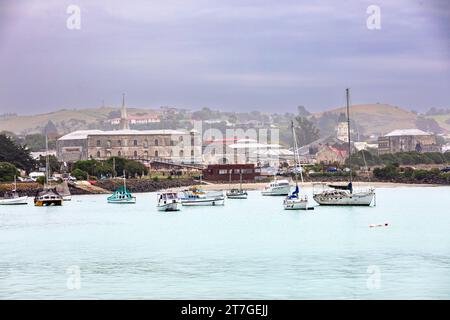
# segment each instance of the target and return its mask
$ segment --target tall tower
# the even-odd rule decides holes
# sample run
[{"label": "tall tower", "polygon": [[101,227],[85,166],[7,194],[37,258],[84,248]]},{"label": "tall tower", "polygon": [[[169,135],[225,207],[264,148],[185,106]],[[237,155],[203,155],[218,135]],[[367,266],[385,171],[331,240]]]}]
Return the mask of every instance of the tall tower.
[{"label": "tall tower", "polygon": [[121,111],[120,128],[122,130],[127,130],[129,129],[129,125],[127,116],[127,112],[125,104],[125,94],[123,94],[123,99]]}]

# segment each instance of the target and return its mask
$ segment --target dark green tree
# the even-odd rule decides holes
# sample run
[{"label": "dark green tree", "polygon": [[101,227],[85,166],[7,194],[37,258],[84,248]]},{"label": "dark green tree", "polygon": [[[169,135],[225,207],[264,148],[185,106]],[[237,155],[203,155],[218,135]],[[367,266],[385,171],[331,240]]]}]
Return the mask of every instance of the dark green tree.
[{"label": "dark green tree", "polygon": [[320,138],[320,132],[318,128],[316,128],[314,124],[305,117],[298,116],[294,119],[296,119],[297,128],[296,129],[297,139],[299,146],[303,146],[308,144]]},{"label": "dark green tree", "polygon": [[34,168],[36,163],[32,157],[31,158],[30,151],[25,147],[20,145],[15,142],[9,137],[5,135],[0,135],[0,162],[8,162],[14,164],[18,168],[22,169],[26,171],[30,171]]},{"label": "dark green tree", "polygon": [[18,175],[18,171],[15,165],[11,163],[7,162],[0,162],[0,181],[4,181],[4,182],[8,181],[12,181],[14,180],[14,176],[16,176]]}]

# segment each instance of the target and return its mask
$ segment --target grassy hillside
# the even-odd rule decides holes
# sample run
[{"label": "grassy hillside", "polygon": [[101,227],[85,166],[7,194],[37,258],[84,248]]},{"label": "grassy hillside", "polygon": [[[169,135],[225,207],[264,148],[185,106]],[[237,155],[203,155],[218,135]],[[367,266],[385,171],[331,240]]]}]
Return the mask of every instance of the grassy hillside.
[{"label": "grassy hillside", "polygon": [[[403,129],[416,128],[415,122],[418,116],[414,113],[398,107],[385,104],[365,104],[363,105],[355,105],[351,106],[350,113],[351,119],[355,121],[365,129],[365,134],[385,134],[396,129]],[[328,111],[334,113],[346,113],[345,107],[333,109]],[[318,118],[323,112],[314,115]]]},{"label": "grassy hillside", "polygon": [[426,117],[426,118],[433,119],[439,124],[439,126],[445,129],[450,131],[450,113],[447,114],[427,116]]},{"label": "grassy hillside", "polygon": [[[100,107],[102,108],[80,109],[66,109],[44,114],[25,116],[18,116],[5,119],[0,119],[0,131],[10,131],[19,134],[42,132],[42,130],[50,119],[56,126],[60,134],[76,130],[83,129],[88,129],[90,125],[94,125],[100,121],[108,119],[108,114],[113,111],[119,111],[119,108],[107,107]],[[127,108],[128,113],[149,112],[150,110],[130,108]]]}]

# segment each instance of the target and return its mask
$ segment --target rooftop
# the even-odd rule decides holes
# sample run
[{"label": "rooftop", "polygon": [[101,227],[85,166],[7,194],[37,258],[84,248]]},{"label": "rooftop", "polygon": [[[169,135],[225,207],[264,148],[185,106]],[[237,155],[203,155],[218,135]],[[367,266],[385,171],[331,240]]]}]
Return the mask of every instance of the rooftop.
[{"label": "rooftop", "polygon": [[186,132],[175,130],[130,130],[127,129],[123,130],[112,130],[108,131],[96,130],[83,130],[75,131],[65,135],[57,140],[68,140],[85,139],[89,136],[112,135],[110,136],[123,135],[181,135],[186,134]]},{"label": "rooftop", "polygon": [[385,136],[389,137],[394,136],[412,136],[427,135],[431,135],[431,133],[426,132],[419,129],[397,129],[385,135]]}]

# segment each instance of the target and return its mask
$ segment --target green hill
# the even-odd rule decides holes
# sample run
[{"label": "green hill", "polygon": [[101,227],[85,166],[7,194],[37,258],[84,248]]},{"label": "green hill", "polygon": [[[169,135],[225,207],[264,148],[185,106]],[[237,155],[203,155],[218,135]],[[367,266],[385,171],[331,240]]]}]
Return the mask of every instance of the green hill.
[{"label": "green hill", "polygon": [[[375,135],[385,134],[396,129],[400,129],[417,128],[416,123],[418,116],[414,113],[398,107],[385,104],[366,104],[362,105],[352,105],[350,111],[350,116],[358,125],[363,127],[366,134],[377,134]],[[342,107],[326,111],[337,114],[341,113],[346,113],[346,108]],[[324,112],[314,114],[315,117],[320,117]]]},{"label": "green hill", "polygon": [[[110,107],[100,107],[102,108],[78,109],[64,109],[49,113],[44,114],[30,115],[25,116],[21,115],[0,119],[0,131],[9,131],[18,134],[24,134],[41,132],[50,119],[54,123],[57,129],[60,134],[67,133],[75,130],[88,129],[101,121],[108,119],[108,115],[112,112],[117,112],[121,109]],[[128,113],[145,113],[152,110],[145,109],[127,108]]]}]

